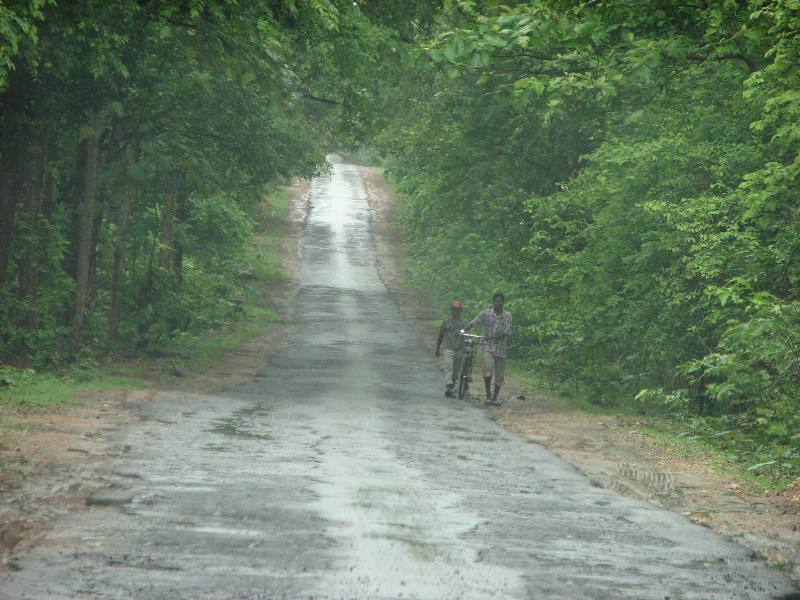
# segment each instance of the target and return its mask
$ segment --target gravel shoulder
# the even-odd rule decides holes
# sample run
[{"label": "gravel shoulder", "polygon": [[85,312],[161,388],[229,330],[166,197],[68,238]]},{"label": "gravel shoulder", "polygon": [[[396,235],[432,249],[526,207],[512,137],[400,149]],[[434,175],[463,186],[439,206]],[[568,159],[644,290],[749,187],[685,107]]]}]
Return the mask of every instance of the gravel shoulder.
[{"label": "gravel shoulder", "polygon": [[[678,449],[638,432],[636,418],[594,415],[568,408],[544,394],[511,379],[501,394],[507,399],[500,408],[491,408],[491,417],[504,427],[536,444],[540,444],[574,465],[598,485],[626,496],[647,500],[686,516],[695,522],[738,541],[764,557],[775,567],[789,573],[795,581],[800,581],[800,483],[781,493],[771,495],[752,493],[744,482],[717,473],[703,456],[687,456]],[[378,273],[397,301],[405,318],[412,322],[430,346],[432,357],[436,335],[435,324],[440,315],[424,291],[409,285],[404,267],[409,257],[396,225],[398,207],[403,200],[394,195],[377,167],[361,167],[372,212],[371,228],[378,254]]]},{"label": "gravel shoulder", "polygon": [[287,231],[279,249],[280,262],[287,277],[262,289],[263,304],[275,310],[283,317],[265,331],[224,355],[205,372],[182,377],[174,377],[172,362],[165,360],[152,360],[138,364],[141,378],[153,382],[149,389],[125,389],[83,390],[76,394],[75,404],[57,407],[47,411],[7,411],[0,415],[0,572],[14,569],[14,556],[25,553],[47,530],[52,520],[67,513],[84,510],[98,491],[113,488],[103,467],[110,461],[126,454],[131,448],[114,442],[117,433],[129,423],[139,419],[137,408],[169,391],[210,393],[251,381],[256,373],[264,367],[264,357],[282,346],[287,336],[287,316],[296,288],[296,278],[299,265],[299,246],[308,210],[309,191],[307,183],[299,182],[290,187],[291,206]]}]

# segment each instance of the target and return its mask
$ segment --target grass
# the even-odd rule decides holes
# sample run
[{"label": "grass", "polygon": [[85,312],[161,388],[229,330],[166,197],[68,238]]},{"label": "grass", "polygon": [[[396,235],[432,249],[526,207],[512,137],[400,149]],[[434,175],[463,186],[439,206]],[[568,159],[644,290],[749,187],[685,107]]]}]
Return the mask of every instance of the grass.
[{"label": "grass", "polygon": [[542,392],[557,405],[565,409],[594,415],[605,416],[638,417],[637,422],[632,427],[675,456],[691,459],[701,462],[720,475],[734,479],[747,490],[755,493],[778,492],[791,482],[790,478],[772,476],[747,470],[749,465],[731,460],[723,448],[718,447],[710,440],[701,436],[687,435],[685,424],[666,418],[656,418],[643,416],[631,402],[611,406],[592,403],[586,394],[567,394],[544,389],[543,383],[544,379],[530,364],[522,360],[509,360],[507,370],[510,376],[525,387]]},{"label": "grass", "polygon": [[595,415],[616,416],[631,416],[636,414],[633,406],[626,404],[615,406],[593,403],[589,400],[589,396],[583,393],[567,393],[563,391],[544,388],[544,382],[547,376],[540,373],[527,361],[520,359],[510,359],[507,364],[507,372],[512,378],[526,387],[543,393],[556,404],[566,409],[575,410]]},{"label": "grass", "polygon": [[[182,365],[188,373],[204,372],[218,358],[249,339],[262,332],[279,319],[278,312],[263,306],[262,292],[265,285],[285,279],[286,275],[280,268],[279,248],[288,228],[286,224],[290,207],[290,193],[288,189],[278,189],[259,205],[258,221],[264,225],[253,239],[254,264],[253,273],[247,282],[239,319],[222,327],[191,335],[180,336],[170,341],[162,350],[163,355],[180,357]],[[77,392],[83,389],[105,390],[116,389],[139,389],[152,386],[154,381],[142,378],[141,373],[164,372],[160,364],[150,369],[144,368],[147,362],[163,362],[164,358],[152,359],[138,357],[124,366],[118,363],[100,365],[93,361],[86,363],[76,363],[60,372],[36,372],[31,369],[15,369],[0,365],[0,429],[13,428],[14,417],[7,413],[22,409],[47,410],[57,406],[79,403]]]},{"label": "grass", "polygon": [[290,192],[286,189],[281,189],[276,191],[259,205],[257,219],[262,225],[254,237],[252,246],[255,258],[253,277],[249,283],[247,291],[250,301],[260,292],[264,284],[273,281],[285,279],[286,275],[281,269],[279,255],[280,244],[287,231],[287,222],[290,206]]},{"label": "grass", "polygon": [[679,431],[679,424],[673,421],[665,419],[652,419],[649,424],[640,424],[636,426],[636,430],[644,434],[664,448],[668,449],[676,456],[691,459],[698,459],[718,474],[735,479],[749,491],[756,493],[780,492],[791,481],[786,478],[776,478],[748,470],[746,465],[731,460],[722,449],[718,448],[709,440],[703,437],[686,435],[684,431]]},{"label": "grass", "polygon": [[167,355],[180,356],[188,373],[199,373],[204,371],[215,362],[218,358],[249,339],[261,333],[273,323],[279,319],[279,315],[275,311],[262,307],[245,305],[243,309],[246,314],[243,318],[220,329],[206,331],[201,334],[181,336],[166,346],[164,350]]},{"label": "grass", "polygon": [[796,562],[790,561],[784,561],[780,562],[771,562],[767,565],[774,570],[784,573],[788,574],[793,573],[797,566]]},{"label": "grass", "polygon": [[58,405],[73,404],[77,402],[76,392],[81,389],[104,389],[137,388],[145,387],[148,383],[141,379],[128,376],[112,374],[101,369],[87,380],[76,379],[69,375],[63,374],[27,372],[18,382],[3,389],[0,393],[0,404],[10,408],[42,409]]}]

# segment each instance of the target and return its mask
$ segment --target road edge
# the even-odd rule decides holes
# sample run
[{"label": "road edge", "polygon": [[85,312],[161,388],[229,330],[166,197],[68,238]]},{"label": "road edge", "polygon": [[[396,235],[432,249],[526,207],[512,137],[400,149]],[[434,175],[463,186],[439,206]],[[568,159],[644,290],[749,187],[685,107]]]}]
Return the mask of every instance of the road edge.
[{"label": "road edge", "polygon": [[[486,407],[490,418],[506,429],[546,448],[578,469],[594,484],[627,496],[654,503],[747,547],[773,567],[785,572],[796,583],[800,583],[800,550],[797,513],[787,515],[786,503],[769,496],[746,494],[735,481],[718,475],[704,465],[692,469],[691,477],[699,480],[689,499],[683,490],[675,497],[663,494],[665,483],[675,485],[668,469],[661,466],[669,461],[658,455],[664,451],[655,441],[649,441],[645,435],[631,430],[632,424],[624,419],[596,416],[565,408],[535,390],[528,389],[508,376],[504,396],[524,398],[524,402],[508,403],[500,409]],[[409,259],[407,247],[398,226],[398,212],[403,200],[391,188],[379,167],[359,166],[371,212],[370,229],[376,247],[378,274],[397,303],[403,318],[413,325],[433,354],[438,314],[426,292],[408,284],[404,265]],[[568,415],[568,420],[580,420],[595,431],[613,430],[609,434],[620,446],[618,456],[616,450],[604,449],[610,455],[594,461],[592,455],[604,451],[589,443],[585,449],[558,442],[565,429],[559,429],[557,414]],[[753,526],[740,522],[727,522],[728,515],[715,515],[697,508],[703,501],[703,487],[722,486],[724,496],[736,497],[740,506],[747,506],[759,517]],[[778,519],[786,522],[770,529],[769,522]],[[624,461],[624,456],[635,456],[634,464]],[[519,419],[521,406],[524,413],[527,419]]]},{"label": "road edge", "polygon": [[140,403],[156,401],[162,394],[175,391],[211,394],[251,380],[266,364],[266,356],[280,349],[288,338],[291,306],[297,289],[302,238],[310,203],[310,187],[308,181],[297,181],[288,187],[290,206],[286,230],[279,243],[278,258],[285,277],[266,286],[262,292],[263,303],[279,313],[279,319],[269,324],[265,330],[222,355],[209,372],[200,374],[169,374],[170,367],[160,366],[169,377],[155,379],[144,389],[111,388],[81,391],[77,404],[59,405],[15,418],[15,431],[6,432],[0,441],[0,573],[15,570],[16,557],[27,552],[41,540],[55,518],[66,513],[88,509],[92,495],[113,485],[105,468],[109,461],[132,450],[115,443],[119,430],[136,420],[135,409]]}]

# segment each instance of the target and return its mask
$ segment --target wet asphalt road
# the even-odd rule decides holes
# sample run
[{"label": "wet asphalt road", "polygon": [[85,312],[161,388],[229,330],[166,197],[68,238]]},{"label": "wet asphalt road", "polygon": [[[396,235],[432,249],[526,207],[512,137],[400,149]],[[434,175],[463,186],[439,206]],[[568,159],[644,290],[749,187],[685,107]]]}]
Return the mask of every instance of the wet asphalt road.
[{"label": "wet asphalt road", "polygon": [[593,487],[580,473],[542,448],[503,431],[475,405],[440,396],[441,377],[416,334],[399,319],[397,307],[377,276],[365,193],[356,167],[337,163],[334,175],[313,181],[312,205],[303,248],[303,267],[289,343],[253,382],[213,397],[175,393],[139,407],[141,420],[116,435],[132,450],[108,466],[108,478],[116,487],[93,498],[100,506],[62,517],[40,545],[18,561],[18,572],[0,575],[1,598],[269,599],[410,598],[559,598],[713,599],[787,597],[795,590],[783,576],[751,558],[748,551],[673,513]]}]

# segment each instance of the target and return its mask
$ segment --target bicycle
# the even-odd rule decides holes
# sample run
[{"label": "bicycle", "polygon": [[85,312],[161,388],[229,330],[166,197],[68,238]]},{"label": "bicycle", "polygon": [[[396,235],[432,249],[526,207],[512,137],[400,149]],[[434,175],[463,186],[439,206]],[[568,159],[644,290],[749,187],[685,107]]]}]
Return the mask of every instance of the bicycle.
[{"label": "bicycle", "polygon": [[464,338],[461,353],[461,358],[458,370],[458,388],[457,397],[463,400],[466,396],[471,379],[472,369],[475,353],[475,348],[478,341],[482,336],[475,335],[466,333],[462,331],[460,335]]}]

